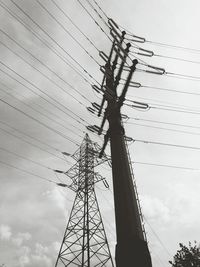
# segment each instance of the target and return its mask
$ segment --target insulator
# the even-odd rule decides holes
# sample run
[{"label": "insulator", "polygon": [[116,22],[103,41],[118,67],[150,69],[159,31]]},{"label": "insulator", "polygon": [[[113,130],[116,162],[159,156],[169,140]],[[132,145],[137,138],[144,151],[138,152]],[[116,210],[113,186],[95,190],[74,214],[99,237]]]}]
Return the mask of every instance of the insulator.
[{"label": "insulator", "polygon": [[61,183],[57,183],[58,186],[65,187],[69,187],[65,184]]},{"label": "insulator", "polygon": [[92,85],[92,88],[98,93],[100,93],[102,91],[98,86],[94,85]]},{"label": "insulator", "polygon": [[129,117],[127,115],[123,114],[121,114],[121,118],[124,119],[129,119]]},{"label": "insulator", "polygon": [[114,91],[109,88],[109,87],[105,85],[104,87],[105,91],[106,92],[107,92],[111,95],[115,96],[115,95]]},{"label": "insulator", "polygon": [[63,155],[67,156],[71,156],[71,154],[66,152],[62,152]]},{"label": "insulator", "polygon": [[90,131],[95,133],[95,132],[92,127],[93,126],[86,126],[86,128]]},{"label": "insulator", "polygon": [[105,92],[104,95],[105,93],[105,97],[107,100],[111,100],[115,97],[112,95],[110,95],[110,92],[109,94],[106,90]]},{"label": "insulator", "polygon": [[141,48],[138,49],[143,52],[145,53],[138,52],[137,54],[140,55],[151,57],[155,56],[154,55],[154,52],[152,51]]},{"label": "insulator", "polygon": [[133,138],[126,136],[125,135],[125,140],[128,142],[132,142],[133,140]]},{"label": "insulator", "polygon": [[61,173],[66,173],[63,171],[55,169],[54,172]]},{"label": "insulator", "polygon": [[96,125],[94,125],[91,127],[95,130],[99,131],[100,127]]},{"label": "insulator", "polygon": [[137,105],[131,105],[134,107],[141,109],[149,109],[149,105],[146,103],[136,101],[132,101]]},{"label": "insulator", "polygon": [[95,102],[93,102],[92,105],[95,109],[99,110],[100,109],[100,105]]},{"label": "insulator", "polygon": [[151,65],[147,65],[147,67],[151,68],[157,71],[154,71],[146,70],[147,73],[158,74],[159,75],[163,75],[165,73],[165,69],[163,68],[156,67]]},{"label": "insulator", "polygon": [[106,188],[109,188],[109,184],[108,183],[104,178],[103,183]]},{"label": "insulator", "polygon": [[141,43],[145,43],[146,41],[146,39],[142,37],[140,37],[136,35],[130,35],[134,38],[136,39],[131,39],[131,41]]},{"label": "insulator", "polygon": [[132,87],[136,88],[140,88],[141,86],[141,84],[140,83],[131,81],[129,86]]},{"label": "insulator", "polygon": [[95,109],[94,109],[91,107],[87,107],[87,110],[92,113],[95,114]]},{"label": "insulator", "polygon": [[118,25],[116,23],[113,19],[109,18],[108,20],[108,24],[113,28],[115,27],[115,28],[119,29]]},{"label": "insulator", "polygon": [[[109,79],[110,78],[112,78],[112,74],[110,70],[108,70],[107,71],[105,66],[101,66],[100,68],[101,72],[105,75],[105,77]],[[110,71],[110,74],[109,72]]]},{"label": "insulator", "polygon": [[100,51],[99,54],[102,59],[106,62],[107,62],[109,58],[108,57],[103,51]]}]

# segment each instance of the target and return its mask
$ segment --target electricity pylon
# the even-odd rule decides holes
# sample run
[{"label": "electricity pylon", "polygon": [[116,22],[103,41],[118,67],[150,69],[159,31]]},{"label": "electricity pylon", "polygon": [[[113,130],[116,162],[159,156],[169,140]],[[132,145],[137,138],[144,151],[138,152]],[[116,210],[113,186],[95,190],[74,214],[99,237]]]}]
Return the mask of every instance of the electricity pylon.
[{"label": "electricity pylon", "polygon": [[[126,32],[120,32],[117,24],[112,19],[108,19],[108,23],[111,30],[111,35],[113,38],[113,43],[109,56],[101,51],[100,55],[105,62],[105,66],[101,66],[101,70],[104,74],[101,86],[93,85],[93,89],[102,94],[103,98],[101,104],[93,103],[93,108],[88,108],[88,110],[94,113],[98,110],[98,116],[101,116],[105,102],[107,105],[104,112],[101,128],[95,125],[86,128],[94,132],[102,133],[105,122],[108,121],[109,127],[107,132],[104,136],[105,140],[103,146],[100,156],[101,157],[108,141],[110,141],[112,165],[113,183],[114,198],[115,212],[116,230],[117,241],[115,255],[116,267],[151,267],[152,265],[147,243],[141,218],[141,213],[136,190],[133,180],[134,179],[130,164],[126,143],[125,129],[123,128],[121,109],[124,103],[127,92],[129,86],[137,87],[137,83],[131,81],[133,73],[134,73],[138,62],[135,58],[133,62],[129,55],[131,44],[125,42],[125,36]],[[135,101],[133,106],[143,109],[147,109],[148,105]],[[156,68],[154,66],[154,74]]]},{"label": "electricity pylon", "polygon": [[98,204],[94,187],[97,182],[102,181],[107,188],[108,186],[106,180],[98,173],[93,172],[95,167],[108,159],[104,156],[101,161],[98,156],[100,148],[97,144],[92,142],[87,134],[86,135],[79,149],[72,156],[77,162],[66,172],[55,170],[60,173],[64,173],[73,181],[69,186],[72,190],[76,192],[76,196],[73,205],[69,219],[61,246],[55,266],[56,267],[67,266],[74,267],[72,266],[89,267],[101,266],[114,267],[107,239]]}]

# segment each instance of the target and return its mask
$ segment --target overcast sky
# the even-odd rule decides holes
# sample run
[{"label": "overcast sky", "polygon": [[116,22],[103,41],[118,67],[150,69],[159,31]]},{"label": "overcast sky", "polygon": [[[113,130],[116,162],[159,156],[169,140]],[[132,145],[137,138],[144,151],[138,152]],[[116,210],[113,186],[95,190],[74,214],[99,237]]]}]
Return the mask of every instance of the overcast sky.
[{"label": "overcast sky", "polygon": [[[81,76],[86,77],[90,83],[101,82],[102,75],[96,62],[103,64],[97,49],[108,53],[112,43],[89,16],[77,0],[54,0],[91,41],[93,45],[77,30],[51,0],[39,0],[58,21],[52,18],[36,0],[1,0],[0,5],[0,156],[1,179],[0,196],[0,263],[8,267],[47,267],[54,266],[75,194],[69,190],[60,188],[54,184],[16,169],[13,166],[57,182],[59,178],[48,168],[66,170],[75,163],[69,156],[67,163],[60,152],[74,153],[87,131],[85,125],[94,124],[100,125],[100,120],[85,109],[93,102],[101,103],[100,97]],[[147,87],[129,88],[128,98],[146,103],[163,109],[150,108],[147,112],[125,107],[122,113],[139,120],[129,119],[125,125],[126,135],[138,139],[200,148],[199,113],[200,57],[197,50],[200,49],[199,26],[199,1],[129,0],[121,1],[97,1],[105,12],[120,25],[134,34],[146,38],[147,42],[139,46],[163,57],[139,57],[149,64],[163,68],[169,72],[199,77],[194,79],[180,79],[173,77],[156,75],[140,72],[134,74],[133,80]],[[180,242],[199,241],[200,232],[199,227],[200,221],[199,210],[200,200],[199,196],[200,186],[199,171],[146,165],[134,163],[133,167],[145,220],[145,226],[154,267],[169,266],[168,261],[172,259]],[[200,150],[135,142],[129,145],[132,160],[137,162],[177,166],[194,169],[200,169],[199,159]],[[111,170],[105,165],[97,170],[107,178],[111,190],[107,190],[99,183],[96,190],[111,250],[114,257],[115,235]],[[80,0],[108,35],[108,30],[85,0]],[[155,42],[197,49],[192,50],[160,46],[151,42]],[[90,133],[91,139],[102,145],[102,139]],[[182,108],[180,112],[165,110],[170,105],[169,109]],[[159,121],[173,124],[161,124],[144,120]],[[70,37],[67,31],[80,43],[78,44]],[[168,57],[177,57],[185,60],[179,61]],[[71,69],[66,62],[73,64],[75,70]],[[171,89],[164,91],[148,87]],[[175,124],[190,125],[191,127],[176,126]],[[63,182],[67,182],[64,177],[60,176]],[[18,156],[28,158],[31,162]],[[160,129],[158,127],[176,131]],[[93,77],[89,77],[86,71]]]}]

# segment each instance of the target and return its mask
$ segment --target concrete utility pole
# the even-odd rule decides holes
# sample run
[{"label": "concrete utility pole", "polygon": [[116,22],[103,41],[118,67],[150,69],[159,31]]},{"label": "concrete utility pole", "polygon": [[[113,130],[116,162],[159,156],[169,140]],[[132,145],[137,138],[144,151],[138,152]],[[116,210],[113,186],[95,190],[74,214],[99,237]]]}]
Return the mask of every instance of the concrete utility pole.
[{"label": "concrete utility pole", "polygon": [[[125,133],[121,117],[121,108],[123,105],[127,91],[138,60],[133,60],[130,67],[126,64],[128,59],[130,44],[125,44],[124,40],[125,32],[119,33],[117,26],[111,18],[108,22],[111,28],[111,34],[114,39],[111,51],[109,56],[106,56],[102,51],[100,54],[102,58],[107,62],[103,68],[104,76],[101,88],[98,90],[104,92],[104,94],[101,106],[99,104],[99,116],[101,115],[102,109],[105,102],[107,103],[101,127],[99,129],[99,134],[101,134],[106,120],[109,122],[109,128],[105,137],[105,141],[102,150],[102,154],[109,139],[110,140],[111,150],[114,197],[117,241],[115,258],[117,267],[152,267],[151,259],[144,233],[143,226],[141,222],[139,207],[138,206],[136,194],[133,183],[133,179],[129,163],[125,141]],[[123,79],[124,83],[120,96],[118,96],[117,89],[122,76],[128,72],[126,79]],[[94,131],[96,126],[92,126]]]}]

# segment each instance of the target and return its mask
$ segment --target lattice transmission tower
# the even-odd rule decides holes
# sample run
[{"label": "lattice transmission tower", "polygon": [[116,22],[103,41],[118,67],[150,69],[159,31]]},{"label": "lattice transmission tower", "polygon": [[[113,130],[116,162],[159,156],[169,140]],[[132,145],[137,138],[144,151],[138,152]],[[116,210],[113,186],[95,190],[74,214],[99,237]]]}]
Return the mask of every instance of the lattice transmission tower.
[{"label": "lattice transmission tower", "polygon": [[76,192],[76,195],[70,215],[64,236],[58,256],[55,267],[71,266],[92,267],[102,267],[100,266],[114,267],[113,262],[100,212],[94,186],[97,182],[102,181],[107,188],[108,186],[106,180],[98,172],[94,172],[94,167],[106,161],[107,159],[105,155],[102,159],[97,158],[101,149],[97,144],[92,142],[87,134],[86,135],[80,147],[72,156],[77,162],[66,172],[62,172],[70,178],[72,182],[69,186],[69,188]]}]

